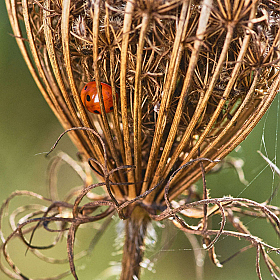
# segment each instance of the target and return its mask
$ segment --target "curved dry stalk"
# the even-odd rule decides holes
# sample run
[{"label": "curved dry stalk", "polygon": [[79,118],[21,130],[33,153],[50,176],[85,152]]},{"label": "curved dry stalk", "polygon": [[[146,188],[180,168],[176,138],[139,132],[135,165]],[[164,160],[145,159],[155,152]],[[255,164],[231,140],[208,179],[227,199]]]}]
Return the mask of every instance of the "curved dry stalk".
[{"label": "curved dry stalk", "polygon": [[136,62],[135,89],[134,96],[134,103],[133,126],[134,132],[133,130],[134,136],[134,163],[136,167],[135,176],[135,181],[139,184],[136,187],[136,193],[131,195],[135,197],[139,192],[140,183],[142,179],[142,155],[141,157],[142,149],[142,134],[141,130],[142,126],[142,114],[141,110],[142,96],[141,82],[142,64],[142,58],[145,39],[149,23],[149,16],[150,18],[149,11],[143,15],[141,26],[141,29],[139,37],[139,42],[136,57],[137,55]]},{"label": "curved dry stalk", "polygon": [[[125,9],[123,26],[123,30],[121,52],[120,78],[120,88],[121,108],[121,112],[123,128],[124,145],[125,155],[125,165],[133,165],[131,148],[130,145],[130,136],[128,120],[127,103],[126,82],[127,62],[128,50],[129,34],[131,27],[132,17],[135,4],[135,0],[128,1]],[[128,197],[133,198],[136,194],[134,188],[128,188]],[[131,171],[127,174],[128,178],[128,182],[134,182],[134,173],[135,172]]]}]

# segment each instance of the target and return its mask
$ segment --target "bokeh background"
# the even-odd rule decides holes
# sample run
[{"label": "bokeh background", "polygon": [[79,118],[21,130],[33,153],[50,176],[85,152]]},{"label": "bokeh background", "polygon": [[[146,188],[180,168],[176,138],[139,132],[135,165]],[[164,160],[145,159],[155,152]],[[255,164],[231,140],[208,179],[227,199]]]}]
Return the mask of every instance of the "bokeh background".
[{"label": "bokeh background", "polygon": [[[46,172],[49,161],[42,153],[48,151],[58,136],[63,130],[44,100],[36,86],[23,60],[13,37],[7,15],[4,1],[0,1],[0,203],[12,192],[25,189],[47,196],[46,183]],[[277,145],[278,134],[279,106],[280,100],[278,96],[266,116],[244,142],[231,156],[242,158],[245,162],[244,171],[249,184],[245,185],[241,183],[234,169],[226,169],[216,174],[208,174],[207,179],[207,185],[211,190],[211,197],[221,197],[229,194],[236,196],[249,198],[261,202],[269,198],[274,189],[279,186],[279,178],[271,170],[256,151],[260,149],[279,165],[280,150]],[[146,269],[142,279],[195,279],[194,259],[192,247],[184,234],[171,228],[166,225],[162,242],[160,230],[158,234],[159,241],[156,249],[147,252],[146,256],[151,257],[155,256],[159,259],[153,267],[154,273]],[[81,280],[105,279],[102,273],[106,268],[111,267],[110,262],[118,261],[120,257],[113,246],[117,237],[116,222],[113,222],[100,241],[90,256],[81,261],[77,261],[78,274]],[[251,249],[225,264],[224,268],[216,268],[206,256],[204,271],[204,279],[209,280],[216,279],[258,279],[255,270],[255,249]],[[49,265],[43,264],[29,253],[25,254],[25,249],[15,241],[10,251],[19,266],[29,277],[44,277],[65,271],[69,265]],[[280,246],[279,240],[267,222],[259,219],[250,219],[245,218],[244,222],[253,234],[260,236],[264,241],[276,246]],[[217,256],[223,260],[248,243],[232,238],[220,238],[216,245]],[[66,192],[68,188],[78,184],[77,177],[71,169],[64,168],[60,174],[60,192]],[[86,247],[93,233],[93,228],[80,229],[77,238],[77,250]],[[76,149],[66,136],[61,142],[56,152],[61,150],[75,158]],[[58,257],[66,256],[65,241],[56,253]],[[263,279],[270,279],[269,273],[261,261]],[[277,193],[272,203],[280,207],[280,197]],[[0,271],[0,279],[5,280],[10,279]],[[25,200],[21,197],[14,205],[21,205]],[[271,255],[280,265],[280,256]],[[73,279],[71,275],[65,279]],[[220,220],[216,219],[217,226]],[[43,239],[45,235],[39,235]]]}]

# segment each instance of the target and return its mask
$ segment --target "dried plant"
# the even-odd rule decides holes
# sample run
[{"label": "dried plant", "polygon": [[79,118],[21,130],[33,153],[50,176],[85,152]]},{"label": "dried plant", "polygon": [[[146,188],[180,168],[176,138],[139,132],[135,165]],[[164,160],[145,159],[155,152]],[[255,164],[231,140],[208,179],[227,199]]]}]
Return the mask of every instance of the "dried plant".
[{"label": "dried plant", "polygon": [[[126,224],[121,279],[139,279],[147,228],[151,222],[171,218],[174,225],[189,234],[202,236],[205,246],[216,266],[222,266],[215,256],[214,245],[221,234],[247,239],[257,252],[256,264],[258,276],[261,280],[259,261],[262,256],[273,277],[278,279],[274,271],[279,273],[279,269],[266,252],[266,248],[277,250],[249,233],[237,217],[240,213],[267,218],[279,235],[280,224],[278,208],[259,203],[243,198],[209,198],[206,187],[205,174],[246,138],[267,110],[280,87],[279,57],[280,15],[280,5],[278,0],[203,0],[131,0],[127,1],[97,0],[5,0],[15,38],[32,75],[45,99],[65,129],[63,135],[67,132],[78,149],[83,160],[88,160],[89,165],[101,181],[92,185],[87,172],[79,171],[84,184],[82,190],[73,189],[64,200],[59,201],[53,186],[49,199],[27,191],[15,192],[6,201],[1,210],[2,219],[10,200],[15,196],[28,195],[51,203],[47,209],[37,206],[16,226],[12,226],[13,233],[5,238],[1,230],[4,256],[12,271],[1,265],[5,273],[16,279],[27,279],[10,258],[7,247],[11,238],[20,237],[34,254],[38,254],[39,247],[32,245],[32,236],[39,227],[58,232],[58,237],[50,247],[54,246],[67,230],[68,257],[72,275],[78,280],[74,264],[74,249],[75,233],[80,225],[106,218],[108,222],[115,211]],[[95,80],[101,109],[101,115],[89,113],[84,107],[79,93],[86,83]],[[102,94],[101,82],[112,85],[113,112],[106,114]],[[207,220],[214,215],[220,215],[222,219],[220,229],[211,229]],[[204,184],[202,197],[191,187],[201,176]],[[198,219],[197,226],[190,226],[184,221],[184,216]],[[225,230],[226,217],[237,231]],[[95,189],[104,187],[104,195],[96,195]],[[26,232],[32,232],[30,242],[25,239]],[[102,214],[93,215],[96,208],[102,209]],[[64,211],[72,212],[68,217],[63,216]],[[82,204],[85,197],[91,201]],[[107,226],[106,221],[98,234]],[[64,275],[47,279],[58,279]],[[58,221],[56,229],[51,228]]]}]

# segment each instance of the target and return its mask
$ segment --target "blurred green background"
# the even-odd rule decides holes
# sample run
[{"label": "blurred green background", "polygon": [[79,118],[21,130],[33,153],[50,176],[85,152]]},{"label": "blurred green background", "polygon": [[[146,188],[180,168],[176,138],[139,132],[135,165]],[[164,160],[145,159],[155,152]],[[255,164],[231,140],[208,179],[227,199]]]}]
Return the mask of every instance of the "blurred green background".
[{"label": "blurred green background", "polygon": [[[46,196],[46,171],[49,160],[38,153],[47,152],[58,136],[63,130],[44,100],[36,86],[20,54],[14,38],[10,35],[11,31],[4,2],[0,0],[0,97],[0,201],[3,201],[12,191],[24,189],[33,191]],[[235,171],[231,169],[224,170],[218,174],[207,175],[207,185],[211,190],[211,197],[219,197],[230,194],[234,196],[245,197],[261,202],[269,198],[274,188],[279,186],[279,178],[273,175],[270,169],[261,157],[256,153],[260,148],[264,154],[266,152],[270,159],[279,158],[280,154],[277,144],[279,95],[266,116],[241,146],[231,155],[242,158],[245,162],[244,170],[246,178],[250,183],[247,187],[240,182]],[[175,241],[167,250],[161,250],[160,241],[157,249],[147,253],[146,257],[151,257],[160,251],[160,258],[154,267],[156,274],[145,269],[142,279],[195,279],[193,249],[184,234],[166,227],[168,241]],[[77,262],[79,279],[102,279],[101,273],[109,266],[109,262],[119,260],[119,256],[111,256],[115,250],[112,246],[117,235],[114,224],[109,229],[98,244],[91,256]],[[251,249],[225,264],[224,269],[216,268],[206,256],[203,278],[208,280],[215,279],[257,279],[255,271],[255,249]],[[43,277],[65,271],[69,265],[49,265],[43,264],[29,253],[25,254],[25,249],[16,241],[10,250],[21,269],[31,277]],[[260,236],[266,242],[275,246],[279,246],[279,241],[266,221],[261,221],[257,219],[245,219],[245,223],[253,234]],[[229,256],[248,243],[231,238],[222,238],[217,242],[216,249],[218,257],[222,260]],[[92,234],[92,229],[80,229],[77,238],[77,249],[82,248],[86,246]],[[72,188],[76,178],[70,169],[65,169],[64,175],[61,174],[63,183],[62,190],[67,190],[68,183]],[[58,148],[75,157],[76,149],[66,137]],[[267,269],[261,261],[263,279],[271,279]],[[59,256],[66,256],[65,243],[60,246]],[[277,194],[273,201],[275,205],[280,206],[280,198]],[[272,252],[272,256],[280,265],[280,255],[276,256]],[[10,279],[0,271],[0,280]],[[65,279],[74,279],[70,275]],[[22,203],[21,197],[17,203]]]}]

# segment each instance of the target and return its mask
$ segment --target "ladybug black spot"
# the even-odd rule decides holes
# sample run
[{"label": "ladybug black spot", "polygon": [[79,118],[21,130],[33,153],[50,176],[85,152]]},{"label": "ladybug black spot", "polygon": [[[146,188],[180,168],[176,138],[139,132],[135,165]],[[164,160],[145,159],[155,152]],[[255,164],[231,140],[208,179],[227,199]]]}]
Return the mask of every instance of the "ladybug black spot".
[{"label": "ladybug black spot", "polygon": [[86,98],[86,99],[89,103],[90,99],[90,95],[87,95]]},{"label": "ladybug black spot", "polygon": [[94,110],[94,113],[99,114],[101,113],[97,110]]},{"label": "ladybug black spot", "polygon": [[110,111],[113,111],[113,107],[114,106],[110,107]]},{"label": "ladybug black spot", "polygon": [[84,89],[85,91],[87,88],[87,84]]}]

